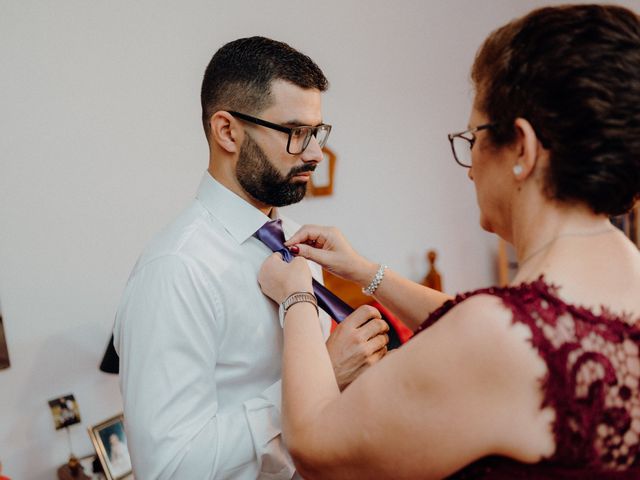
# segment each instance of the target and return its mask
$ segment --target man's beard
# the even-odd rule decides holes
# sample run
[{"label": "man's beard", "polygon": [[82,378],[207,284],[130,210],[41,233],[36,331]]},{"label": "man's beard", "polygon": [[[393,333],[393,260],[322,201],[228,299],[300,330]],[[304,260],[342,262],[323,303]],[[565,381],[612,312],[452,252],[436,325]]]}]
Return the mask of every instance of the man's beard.
[{"label": "man's beard", "polygon": [[247,134],[241,147],[236,168],[236,176],[243,189],[254,198],[266,205],[280,207],[299,202],[306,195],[307,182],[297,183],[290,182],[293,177],[304,172],[312,172],[315,168],[315,164],[304,165],[294,168],[285,176],[279,173],[269,160],[264,152]]}]

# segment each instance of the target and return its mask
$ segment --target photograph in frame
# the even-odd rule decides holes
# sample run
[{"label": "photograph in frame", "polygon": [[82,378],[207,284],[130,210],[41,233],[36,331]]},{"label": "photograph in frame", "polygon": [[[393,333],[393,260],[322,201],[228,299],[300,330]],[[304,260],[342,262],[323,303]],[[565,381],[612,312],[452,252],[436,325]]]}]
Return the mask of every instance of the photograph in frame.
[{"label": "photograph in frame", "polygon": [[[88,477],[92,480],[105,480],[104,472],[100,471],[94,472],[93,464],[97,460],[97,456],[92,454],[78,459],[80,464],[82,467],[84,475]],[[97,466],[100,467],[100,465]]]},{"label": "photograph in frame", "polygon": [[132,469],[124,427],[124,418],[122,414],[119,414],[102,422],[99,424],[89,428],[89,433],[97,455],[103,468],[106,480],[110,480],[133,479]]},{"label": "photograph in frame", "polygon": [[59,430],[81,422],[80,412],[76,401],[73,394],[66,394],[68,395],[61,396],[48,401],[49,406],[52,414],[56,430]]}]

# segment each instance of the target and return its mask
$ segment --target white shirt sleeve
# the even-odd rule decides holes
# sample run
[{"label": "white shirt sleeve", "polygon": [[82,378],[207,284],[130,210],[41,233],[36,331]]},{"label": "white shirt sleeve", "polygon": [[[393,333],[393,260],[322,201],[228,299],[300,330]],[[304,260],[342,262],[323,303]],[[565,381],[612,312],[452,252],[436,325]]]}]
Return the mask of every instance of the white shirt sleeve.
[{"label": "white shirt sleeve", "polygon": [[279,380],[257,396],[224,409],[219,408],[215,374],[221,326],[216,323],[224,308],[218,300],[214,288],[193,262],[178,255],[164,255],[137,269],[130,279],[116,319],[115,340],[120,357],[121,388],[123,392],[125,423],[135,476],[142,479],[192,479],[257,478],[290,479],[294,473],[294,467],[282,443],[280,425],[281,388]]}]

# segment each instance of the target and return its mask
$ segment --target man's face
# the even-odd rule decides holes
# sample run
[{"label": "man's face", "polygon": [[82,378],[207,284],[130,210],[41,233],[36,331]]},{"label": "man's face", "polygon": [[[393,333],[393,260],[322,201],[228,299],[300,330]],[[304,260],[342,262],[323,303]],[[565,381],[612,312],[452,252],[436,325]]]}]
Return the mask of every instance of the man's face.
[{"label": "man's face", "polygon": [[293,179],[314,170],[317,164],[304,164],[292,167],[287,174],[281,174],[275,166],[270,162],[265,153],[256,142],[255,143],[248,133],[241,147],[236,168],[236,174],[238,181],[244,190],[255,199],[266,205],[280,207],[299,202],[306,195],[307,181],[294,181]]},{"label": "man's face", "polygon": [[[236,166],[236,176],[239,183],[246,193],[263,206],[283,206],[298,202],[304,197],[311,173],[323,158],[322,151],[313,137],[305,151],[297,155],[291,155],[286,151],[288,134],[259,126],[245,124],[246,136],[242,144]],[[317,90],[306,90],[284,81],[275,81],[272,85],[273,104],[258,115],[262,119],[288,127],[303,125],[317,125],[322,123],[321,104],[321,93]]]}]

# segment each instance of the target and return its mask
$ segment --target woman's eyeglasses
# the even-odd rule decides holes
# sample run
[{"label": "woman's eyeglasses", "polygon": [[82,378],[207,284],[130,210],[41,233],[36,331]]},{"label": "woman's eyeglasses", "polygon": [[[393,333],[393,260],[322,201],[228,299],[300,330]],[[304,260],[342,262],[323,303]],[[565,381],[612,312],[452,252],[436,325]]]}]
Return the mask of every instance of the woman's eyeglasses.
[{"label": "woman's eyeglasses", "polygon": [[448,138],[450,142],[455,161],[461,166],[467,168],[471,168],[472,164],[472,160],[471,151],[475,143],[476,139],[475,133],[482,130],[489,129],[495,126],[497,123],[488,123],[461,132],[448,134]]}]

